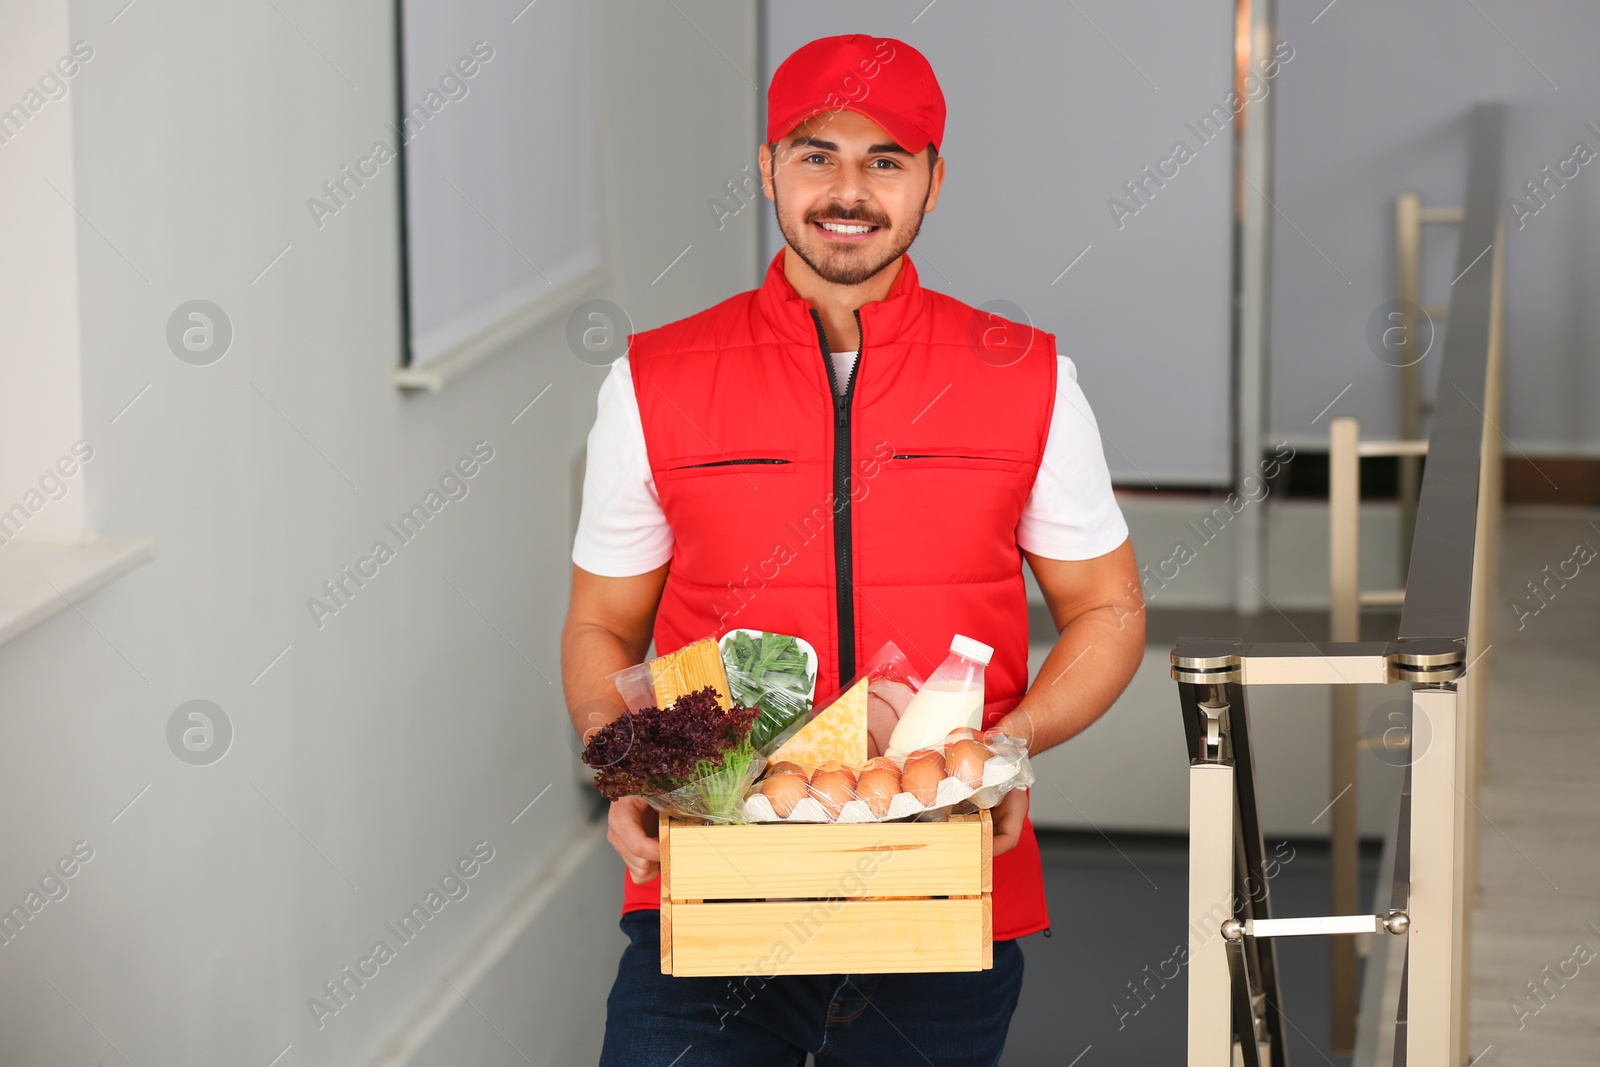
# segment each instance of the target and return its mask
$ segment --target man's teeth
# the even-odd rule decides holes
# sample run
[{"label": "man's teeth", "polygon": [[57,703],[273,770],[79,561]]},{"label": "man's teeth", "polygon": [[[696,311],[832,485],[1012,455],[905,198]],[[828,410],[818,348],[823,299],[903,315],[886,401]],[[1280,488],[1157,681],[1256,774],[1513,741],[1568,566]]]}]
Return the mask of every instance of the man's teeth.
[{"label": "man's teeth", "polygon": [[825,229],[832,232],[849,235],[863,234],[872,231],[875,227],[862,224],[850,224],[827,222],[819,223]]}]

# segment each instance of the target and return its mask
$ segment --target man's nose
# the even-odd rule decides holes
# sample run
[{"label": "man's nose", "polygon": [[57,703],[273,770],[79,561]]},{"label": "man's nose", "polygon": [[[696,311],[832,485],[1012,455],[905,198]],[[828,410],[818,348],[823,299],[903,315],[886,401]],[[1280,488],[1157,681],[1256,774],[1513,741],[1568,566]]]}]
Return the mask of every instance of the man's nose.
[{"label": "man's nose", "polygon": [[833,201],[843,207],[853,207],[865,202],[864,188],[859,175],[848,168],[840,167],[830,190],[830,196]]}]

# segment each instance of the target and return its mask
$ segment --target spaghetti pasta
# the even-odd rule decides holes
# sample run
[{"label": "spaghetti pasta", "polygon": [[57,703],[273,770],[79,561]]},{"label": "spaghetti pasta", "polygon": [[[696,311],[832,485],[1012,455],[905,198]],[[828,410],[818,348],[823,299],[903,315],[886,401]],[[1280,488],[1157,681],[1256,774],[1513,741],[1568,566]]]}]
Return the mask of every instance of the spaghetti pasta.
[{"label": "spaghetti pasta", "polygon": [[719,705],[726,711],[732,706],[725,667],[717,641],[711,637],[706,637],[648,662],[657,706],[667,707],[680,696],[710,686],[714,687]]}]

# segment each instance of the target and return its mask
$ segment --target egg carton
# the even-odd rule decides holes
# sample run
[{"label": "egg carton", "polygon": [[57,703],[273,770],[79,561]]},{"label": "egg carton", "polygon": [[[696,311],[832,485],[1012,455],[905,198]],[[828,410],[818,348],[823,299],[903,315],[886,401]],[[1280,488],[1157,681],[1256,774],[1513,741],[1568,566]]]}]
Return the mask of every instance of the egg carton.
[{"label": "egg carton", "polygon": [[954,776],[947,776],[938,784],[933,803],[925,805],[909,792],[899,792],[892,797],[886,815],[877,817],[865,800],[853,799],[843,805],[838,818],[830,818],[826,809],[818,799],[808,796],[797,802],[787,818],[779,817],[766,796],[756,791],[747,797],[743,806],[743,814],[749,822],[820,823],[867,823],[903,819],[970,800],[975,808],[989,808],[998,803],[1000,796],[1011,789],[1027,787],[1034,782],[1034,776],[1026,757],[995,756],[985,761],[982,783],[975,787]]}]

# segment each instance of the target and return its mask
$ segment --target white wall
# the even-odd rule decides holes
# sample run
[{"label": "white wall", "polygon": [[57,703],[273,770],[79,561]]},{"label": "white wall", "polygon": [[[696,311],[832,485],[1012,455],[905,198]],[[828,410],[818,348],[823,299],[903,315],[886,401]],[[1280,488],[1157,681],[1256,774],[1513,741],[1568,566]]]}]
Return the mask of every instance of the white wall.
[{"label": "white wall", "polygon": [[[1530,202],[1523,185],[1567,157],[1580,139],[1600,154],[1600,135],[1585,124],[1600,119],[1600,69],[1592,57],[1600,16],[1593,4],[1570,0],[1529,8],[1509,0],[1377,4],[1362,0],[1282,0],[1277,4],[1278,33],[1297,53],[1281,74],[1277,100],[1272,294],[1271,433],[1326,439],[1327,417],[1313,421],[1349,385],[1328,416],[1353,413],[1372,437],[1398,433],[1398,372],[1376,359],[1365,338],[1369,316],[1394,295],[1394,196],[1415,187],[1428,205],[1460,205],[1465,187],[1468,111],[1475,101],[1508,101],[1504,180],[1506,194]],[[1591,237],[1600,221],[1600,161],[1587,165],[1520,229],[1507,208],[1506,435],[1525,453],[1600,454],[1600,361],[1593,350],[1600,331],[1600,309],[1590,297],[1600,285]],[[1445,303],[1456,271],[1455,226],[1424,227],[1424,303]],[[1421,365],[1425,382],[1435,381],[1443,335]]]},{"label": "white wall", "polygon": [[[1186,128],[1229,94],[1232,74],[1232,10],[1228,4],[1168,4],[1154,24],[1142,7],[1099,0],[1068,4],[902,0],[867,5],[847,0],[811,0],[805,4],[769,2],[765,49],[769,71],[802,43],[824,35],[865,32],[906,41],[929,58],[946,96],[946,183],[911,252],[923,284],[977,307],[1004,300],[1018,310],[995,309],[1057,334],[1058,350],[1072,357],[1103,436],[1112,478],[1131,487],[1231,484],[1232,415],[1229,347],[1232,127],[1203,144]],[[1120,221],[1109,206],[1114,197],[1133,205],[1123,187],[1169,156],[1181,138],[1195,155],[1158,188],[1151,180],[1148,202]],[[768,247],[782,240],[773,225]]]},{"label": "white wall", "polygon": [[[0,1022],[10,1063],[269,1064],[365,1064],[419,1018],[469,947],[506,932],[505,913],[559,860],[574,871],[466,995],[541,1063],[592,1059],[618,952],[621,865],[603,844],[574,855],[589,803],[571,768],[577,744],[560,703],[557,646],[567,588],[574,471],[602,372],[572,358],[560,322],[435,395],[402,395],[389,383],[400,345],[396,180],[392,165],[317,230],[304,202],[381,137],[394,104],[391,3],[218,5],[71,5],[70,33],[97,50],[71,94],[86,433],[97,449],[87,488],[100,533],[153,536],[158,559],[0,649],[7,743],[0,747],[0,803],[9,818],[0,863],[0,902],[15,903],[80,839],[94,855],[0,953]],[[607,197],[618,211],[616,297],[642,327],[691,312],[754,282],[754,221],[717,232],[702,202],[754,152],[752,94],[684,18],[694,18],[730,57],[754,69],[754,15],[681,0],[676,5],[602,4]],[[306,1000],[372,946],[478,840],[495,850],[469,887],[319,1030]],[[305,602],[369,547],[478,440],[493,446],[493,460],[320,629]],[[234,326],[232,350],[210,367],[179,362],[163,336],[172,309],[195,297],[219,304]],[[199,697],[221,706],[236,734],[221,762],[191,767],[169,750],[166,724],[178,705]],[[494,1031],[458,1000],[424,1042],[432,1062],[523,1062],[508,1049],[461,1054]],[[503,63],[516,63],[517,35],[539,32],[536,6],[494,41]],[[686,243],[695,247],[658,285],[649,283]],[[473,94],[493,92],[491,64]]]},{"label": "white wall", "polygon": [[0,254],[0,382],[0,545],[10,539],[73,541],[83,538],[87,516],[80,468],[74,458],[54,469],[81,436],[81,383],[78,350],[77,264],[72,235],[75,230],[71,103],[79,78],[93,63],[93,47],[80,47],[75,56],[65,4],[28,4],[8,12],[0,42],[0,70],[7,72],[0,94],[0,204],[4,204],[4,252]]}]

